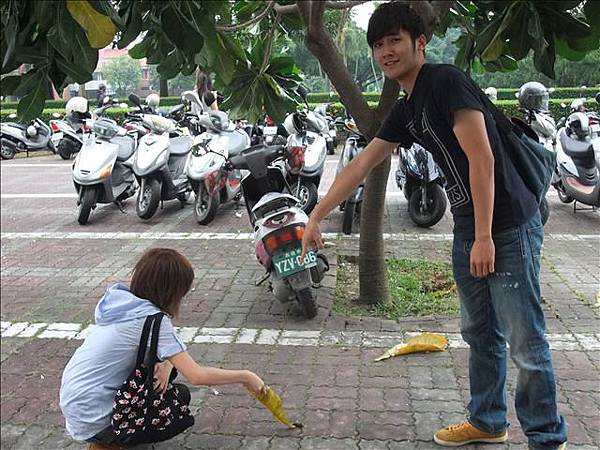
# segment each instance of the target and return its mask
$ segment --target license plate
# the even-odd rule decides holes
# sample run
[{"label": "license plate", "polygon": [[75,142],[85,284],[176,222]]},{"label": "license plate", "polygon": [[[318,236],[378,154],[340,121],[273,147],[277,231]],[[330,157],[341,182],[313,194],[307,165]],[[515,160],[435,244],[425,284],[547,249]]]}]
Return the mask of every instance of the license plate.
[{"label": "license plate", "polygon": [[277,133],[277,127],[275,126],[266,126],[265,128],[264,126],[264,131],[263,131],[265,135],[276,135]]},{"label": "license plate", "polygon": [[51,139],[54,144],[57,145],[63,137],[63,132],[56,132],[51,135]]},{"label": "license plate", "polygon": [[275,268],[277,275],[283,278],[308,268],[315,267],[317,264],[317,255],[313,250],[309,250],[305,256],[304,261],[304,265],[300,260],[302,251],[301,248],[290,250],[276,254],[273,258],[273,265]]}]

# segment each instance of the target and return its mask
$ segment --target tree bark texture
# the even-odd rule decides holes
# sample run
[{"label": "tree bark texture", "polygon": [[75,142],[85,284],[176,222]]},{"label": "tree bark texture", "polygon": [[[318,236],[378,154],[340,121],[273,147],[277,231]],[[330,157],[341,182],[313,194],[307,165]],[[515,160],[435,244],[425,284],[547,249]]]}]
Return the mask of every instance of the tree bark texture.
[{"label": "tree bark texture", "polygon": [[164,79],[161,78],[159,82],[160,88],[160,97],[168,97],[169,94],[168,89],[168,80]]},{"label": "tree bark texture", "polygon": [[[383,119],[388,113],[397,97],[399,90],[397,83],[386,80],[378,108],[372,111],[345,65],[343,58],[324,25],[323,16],[326,6],[325,2],[313,1],[298,1],[296,5],[304,22],[306,46],[319,61],[323,69],[340,95],[340,99],[354,119],[361,132],[370,140],[374,137]],[[392,157],[388,157],[382,164],[372,170],[367,179],[364,199],[361,213],[359,265],[360,301],[367,303],[390,302],[390,294],[385,259],[383,235],[383,223],[385,204],[385,191]]]}]

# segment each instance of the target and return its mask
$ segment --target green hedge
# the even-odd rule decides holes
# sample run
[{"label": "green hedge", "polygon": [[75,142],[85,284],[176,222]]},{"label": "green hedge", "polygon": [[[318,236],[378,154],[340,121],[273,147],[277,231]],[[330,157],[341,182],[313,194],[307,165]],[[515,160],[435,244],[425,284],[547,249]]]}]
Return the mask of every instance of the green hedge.
[{"label": "green hedge", "polygon": [[[125,120],[125,116],[129,109],[121,108],[112,108],[105,113],[105,117],[113,119],[117,121],[117,123],[121,123]],[[45,109],[39,117],[46,123],[53,119],[52,114],[55,113],[64,114],[64,108],[53,108],[51,109]],[[16,119],[11,118],[7,117],[11,114],[16,113],[16,109],[7,109],[3,107],[0,111],[0,121],[4,122],[7,121],[15,121]]]},{"label": "green hedge", "polygon": [[[45,109],[59,109],[64,112],[66,102],[62,100],[45,100]],[[179,105],[181,102],[181,98],[178,96],[171,96],[167,97],[161,98],[160,105],[162,107]],[[0,109],[16,109],[19,102],[2,102],[0,105]],[[97,105],[96,99],[89,99],[90,105],[90,109],[94,109]],[[130,107],[134,105],[132,105],[127,98],[119,97],[115,97],[121,102],[126,102]],[[142,97],[142,103],[145,101]]]},{"label": "green hedge", "polygon": [[[518,109],[519,105],[517,100],[499,100],[496,105],[502,110],[504,114],[510,117],[516,116],[521,118],[522,114]],[[565,103],[566,105],[570,105],[572,99],[551,99],[549,103],[549,107],[551,114],[556,120],[564,115],[569,110],[562,108],[561,103]],[[335,102],[330,104],[328,111],[333,117],[345,117],[344,114],[345,109],[342,104],[338,102]],[[378,102],[369,101],[368,103],[371,108],[377,108]],[[312,109],[320,103],[309,103],[310,108]]]},{"label": "green hedge", "polygon": [[[597,93],[600,92],[600,87],[588,87],[584,89],[575,87],[559,87],[550,95],[551,99],[573,99],[583,97],[590,98],[594,98]],[[339,102],[339,95],[332,93],[308,93],[308,103],[332,103]],[[516,100],[515,93],[519,90],[512,88],[498,88],[498,100]],[[377,102],[379,99],[380,93],[364,93],[363,95],[367,101]]]}]

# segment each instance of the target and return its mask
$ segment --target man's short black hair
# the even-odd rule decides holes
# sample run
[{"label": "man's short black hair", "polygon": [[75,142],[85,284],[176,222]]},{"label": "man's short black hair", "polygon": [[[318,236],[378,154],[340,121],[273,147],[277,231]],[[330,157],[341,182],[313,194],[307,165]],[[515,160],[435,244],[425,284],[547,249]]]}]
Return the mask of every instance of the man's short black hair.
[{"label": "man's short black hair", "polygon": [[422,18],[409,3],[402,2],[392,2],[381,4],[374,12],[369,21],[367,33],[367,41],[369,46],[373,48],[374,43],[386,36],[398,33],[399,31],[403,30],[409,33],[413,42],[422,34],[427,36],[425,24]]}]

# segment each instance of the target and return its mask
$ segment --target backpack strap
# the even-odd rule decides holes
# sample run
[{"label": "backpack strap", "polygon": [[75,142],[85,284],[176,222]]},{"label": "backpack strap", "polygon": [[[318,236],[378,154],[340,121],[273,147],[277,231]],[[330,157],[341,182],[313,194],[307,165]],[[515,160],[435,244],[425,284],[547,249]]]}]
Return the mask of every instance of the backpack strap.
[{"label": "backpack strap", "polygon": [[137,357],[136,362],[136,367],[139,367],[144,361],[149,336],[151,327],[154,320],[155,315],[151,315],[146,317],[139,345]]}]

